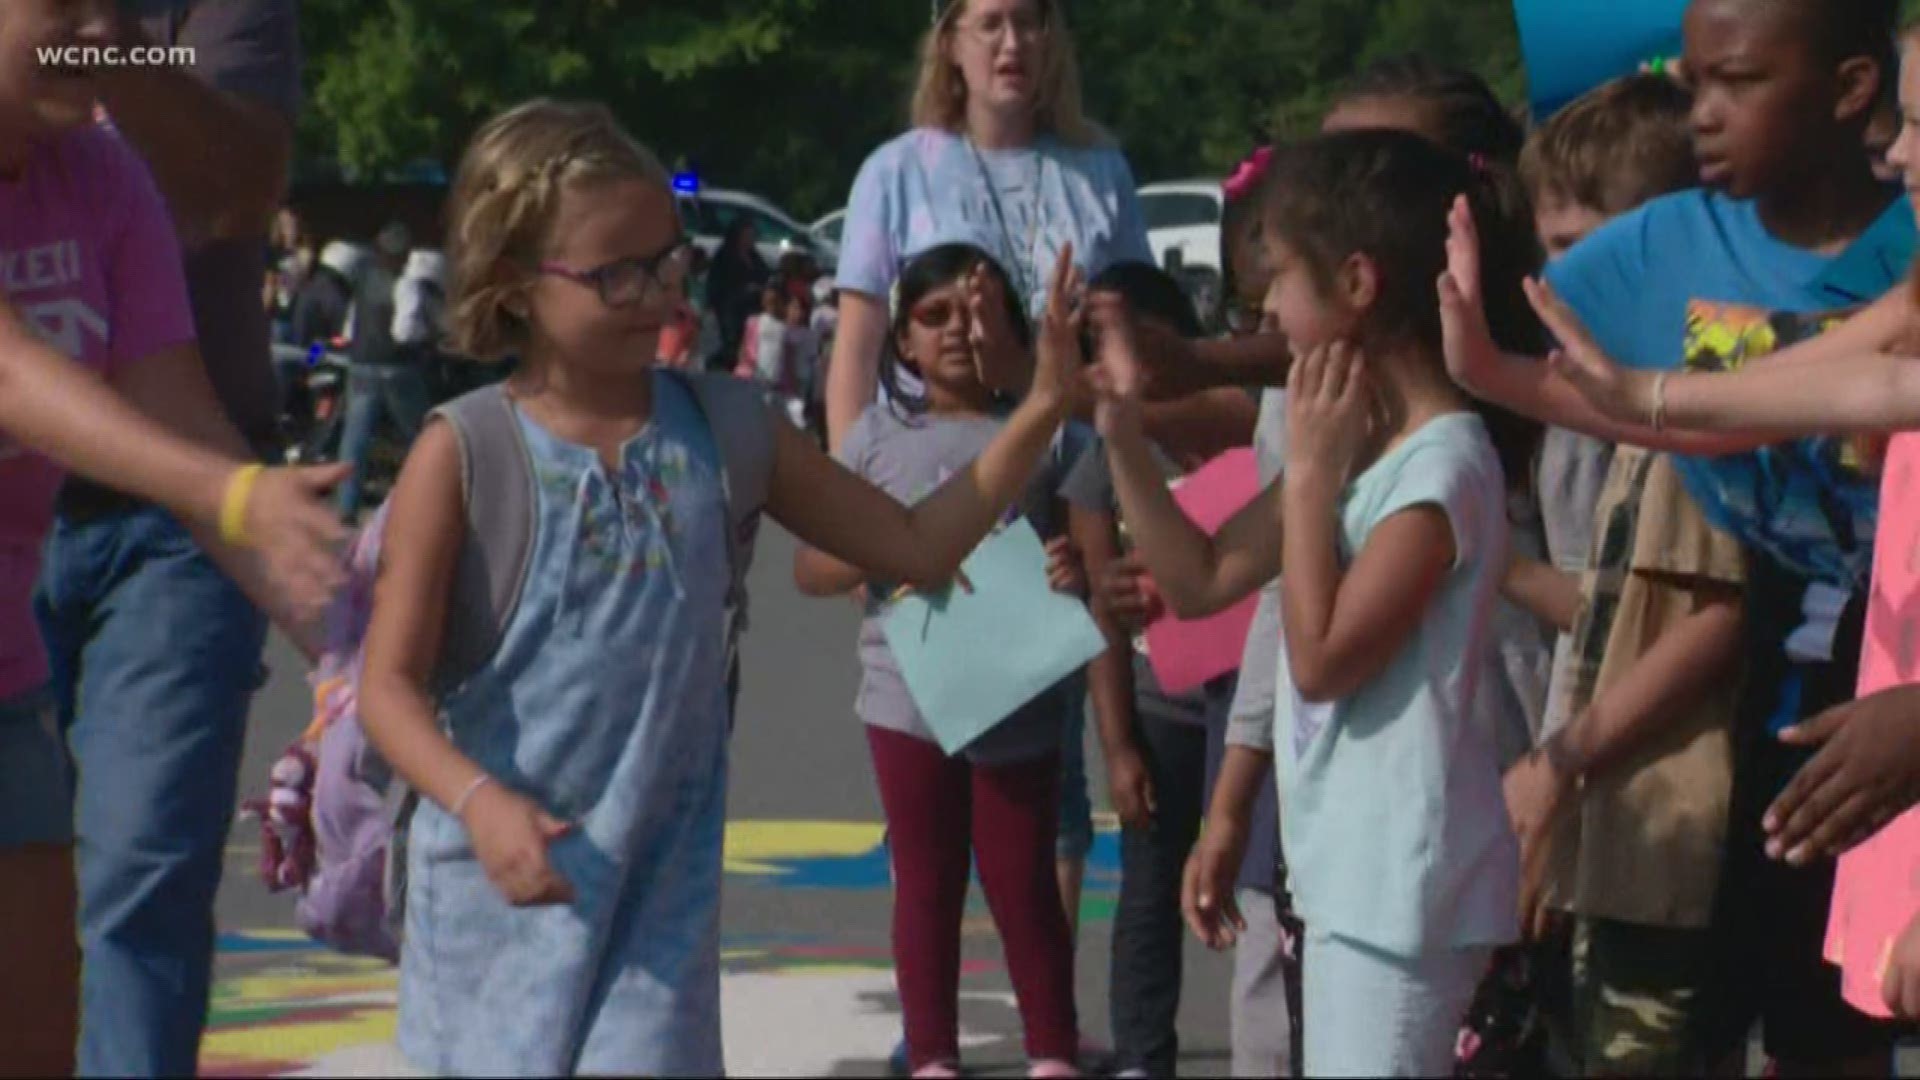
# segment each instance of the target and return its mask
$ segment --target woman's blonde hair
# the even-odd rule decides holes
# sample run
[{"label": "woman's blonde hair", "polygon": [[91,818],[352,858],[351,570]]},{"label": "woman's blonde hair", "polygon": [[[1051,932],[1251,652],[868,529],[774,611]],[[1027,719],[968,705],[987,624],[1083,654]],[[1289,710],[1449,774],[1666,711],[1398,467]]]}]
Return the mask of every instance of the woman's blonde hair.
[{"label": "woman's blonde hair", "polygon": [[602,104],[534,99],[491,119],[472,138],[457,170],[448,210],[448,320],[452,344],[457,352],[478,360],[499,360],[524,348],[529,334],[525,313],[512,310],[510,300],[528,285],[543,255],[564,187],[636,178],[670,190],[670,178],[655,154],[624,131],[609,109]]},{"label": "woman's blonde hair", "polygon": [[[1042,60],[1034,105],[1037,131],[1050,133],[1073,145],[1091,145],[1106,141],[1104,132],[1084,116],[1077,54],[1062,6],[1055,0],[1035,0],[1048,31],[1041,41]],[[959,132],[965,129],[967,92],[963,74],[947,55],[955,30],[971,0],[953,0],[922,39],[920,68],[911,107],[911,123],[916,127],[930,127]]]}]

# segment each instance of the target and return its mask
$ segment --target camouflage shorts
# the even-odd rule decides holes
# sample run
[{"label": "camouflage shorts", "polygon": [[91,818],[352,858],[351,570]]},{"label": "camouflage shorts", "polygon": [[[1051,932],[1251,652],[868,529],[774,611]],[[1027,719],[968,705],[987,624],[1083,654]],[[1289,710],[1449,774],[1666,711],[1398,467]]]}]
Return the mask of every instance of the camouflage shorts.
[{"label": "camouflage shorts", "polygon": [[1700,1033],[1706,1004],[1711,936],[1704,930],[1653,927],[1583,917],[1577,921],[1572,947],[1572,1049],[1587,1076],[1701,1075],[1706,1066]]}]

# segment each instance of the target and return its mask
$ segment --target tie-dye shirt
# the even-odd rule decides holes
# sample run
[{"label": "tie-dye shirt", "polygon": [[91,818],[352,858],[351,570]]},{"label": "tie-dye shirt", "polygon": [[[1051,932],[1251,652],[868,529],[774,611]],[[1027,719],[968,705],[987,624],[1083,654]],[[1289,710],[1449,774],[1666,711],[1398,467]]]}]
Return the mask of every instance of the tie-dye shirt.
[{"label": "tie-dye shirt", "polygon": [[1111,145],[1074,146],[1044,135],[1031,148],[976,151],[964,137],[944,130],[920,127],[886,143],[868,158],[857,177],[849,200],[836,286],[886,300],[907,261],[926,250],[947,243],[968,243],[990,253],[1008,273],[1034,316],[1044,309],[1046,283],[1062,246],[1071,240],[1077,265],[1090,277],[1115,262],[1153,261],[1130,167],[1121,151]]},{"label": "tie-dye shirt", "polygon": [[[194,339],[180,252],[163,202],[142,160],[109,127],[92,126],[59,134],[40,146],[18,176],[0,181],[0,284],[8,300],[59,352],[108,377],[123,366]],[[53,462],[0,435],[0,700],[28,690],[47,680],[47,663],[33,619],[30,599],[63,470]]]}]

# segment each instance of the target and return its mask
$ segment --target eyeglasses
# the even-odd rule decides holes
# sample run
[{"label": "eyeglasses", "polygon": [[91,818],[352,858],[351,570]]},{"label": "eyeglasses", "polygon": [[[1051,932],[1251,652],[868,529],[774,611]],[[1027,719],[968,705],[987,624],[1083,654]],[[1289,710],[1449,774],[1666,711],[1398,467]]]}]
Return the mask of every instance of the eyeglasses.
[{"label": "eyeglasses", "polygon": [[966,315],[966,308],[961,304],[949,299],[942,298],[925,301],[911,308],[909,314],[911,319],[923,328],[931,330],[943,329],[951,325],[956,312]]},{"label": "eyeglasses", "polygon": [[1049,32],[1049,22],[1045,16],[1018,12],[1010,14],[995,14],[979,19],[957,23],[955,28],[982,46],[996,46],[1009,29],[1019,43],[1028,44],[1036,42]]},{"label": "eyeglasses", "polygon": [[624,258],[583,272],[555,263],[542,263],[539,272],[560,277],[594,289],[607,307],[624,307],[671,295],[685,282],[693,250],[693,243],[684,236],[677,239],[664,250],[651,256]]}]

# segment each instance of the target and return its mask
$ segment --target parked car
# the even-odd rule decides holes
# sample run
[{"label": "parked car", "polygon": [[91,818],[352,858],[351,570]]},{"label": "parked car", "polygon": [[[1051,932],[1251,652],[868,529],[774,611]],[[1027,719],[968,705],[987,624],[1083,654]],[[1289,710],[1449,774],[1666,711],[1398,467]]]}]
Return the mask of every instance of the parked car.
[{"label": "parked car", "polygon": [[797,250],[808,254],[819,269],[830,273],[838,264],[838,245],[822,239],[771,202],[749,193],[701,186],[698,190],[679,189],[676,193],[683,221],[697,244],[710,256],[715,252],[728,228],[742,216],[749,218],[754,224],[761,253],[769,266],[777,265],[784,254]]},{"label": "parked car", "polygon": [[820,218],[811,225],[810,229],[815,236],[837,247],[842,244],[846,210],[843,208],[832,212]]},{"label": "parked car", "polygon": [[1158,263],[1180,280],[1205,322],[1211,326],[1217,323],[1223,279],[1220,255],[1224,194],[1218,181],[1194,180],[1149,184],[1139,190],[1138,197],[1148,236],[1149,247]]}]

